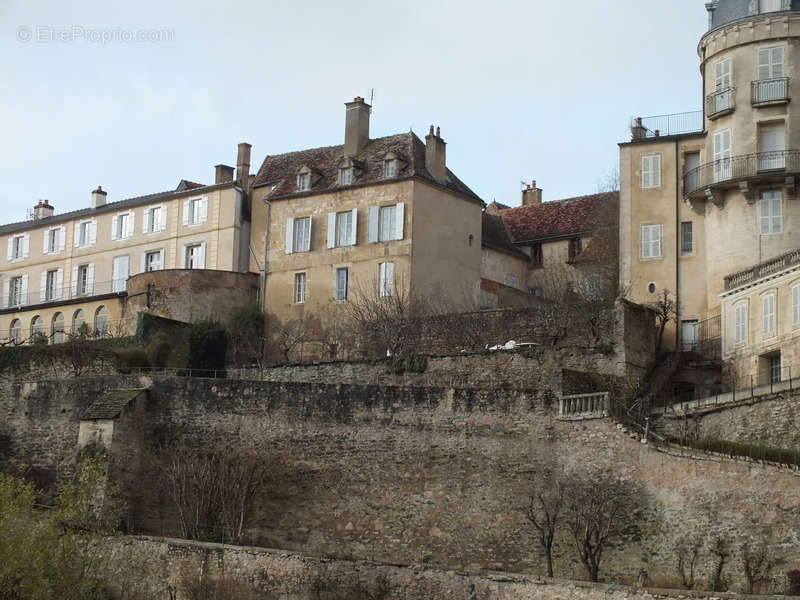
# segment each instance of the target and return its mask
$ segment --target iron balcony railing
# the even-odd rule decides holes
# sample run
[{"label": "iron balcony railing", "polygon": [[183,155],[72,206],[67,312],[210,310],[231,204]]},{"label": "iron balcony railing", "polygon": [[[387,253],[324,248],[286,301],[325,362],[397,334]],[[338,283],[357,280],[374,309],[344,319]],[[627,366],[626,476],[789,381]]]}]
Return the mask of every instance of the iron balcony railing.
[{"label": "iron balcony railing", "polygon": [[695,191],[728,181],[754,177],[761,174],[778,173],[800,173],[800,150],[782,150],[742,155],[719,159],[715,161],[701,165],[687,172],[684,177],[684,197],[688,197]]},{"label": "iron balcony railing", "polygon": [[644,117],[632,117],[630,125],[633,139],[649,138],[654,137],[695,133],[703,131],[703,111],[690,111],[690,112]]},{"label": "iron balcony railing", "polygon": [[706,97],[706,113],[709,119],[714,119],[725,114],[728,114],[734,110],[735,106],[735,88],[731,87],[722,90],[716,91]]},{"label": "iron balcony railing", "polygon": [[775,258],[761,263],[749,269],[732,274],[725,277],[725,290],[728,291],[757,280],[779,272],[789,267],[800,264],[800,249],[795,249]]},{"label": "iron balcony railing", "polygon": [[789,78],[788,77],[778,78],[758,80],[751,82],[751,105],[756,106],[768,104],[789,102]]},{"label": "iron balcony railing", "polygon": [[115,293],[122,293],[126,291],[126,279],[104,282],[97,282],[75,287],[67,286],[46,288],[44,291],[37,289],[31,292],[24,293],[12,284],[7,297],[3,298],[1,309],[17,309],[26,306],[43,304],[74,300]]}]

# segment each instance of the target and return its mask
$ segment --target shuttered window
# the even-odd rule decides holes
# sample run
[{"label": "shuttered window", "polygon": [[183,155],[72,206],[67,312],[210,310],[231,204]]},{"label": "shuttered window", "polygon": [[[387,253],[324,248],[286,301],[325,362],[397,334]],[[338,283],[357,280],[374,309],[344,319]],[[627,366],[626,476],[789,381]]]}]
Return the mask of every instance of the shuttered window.
[{"label": "shuttered window", "polygon": [[660,155],[642,156],[642,180],[641,184],[642,188],[655,188],[660,187],[661,179],[661,159]]},{"label": "shuttered window", "polygon": [[747,339],[747,307],[744,303],[735,308],[735,343],[739,344],[744,343]]},{"label": "shuttered window", "polygon": [[763,327],[763,335],[768,336],[775,333],[775,294],[768,294],[763,298],[762,305]]},{"label": "shuttered window", "polygon": [[641,225],[641,258],[646,259],[661,257],[661,224],[655,225]]},{"label": "shuttered window", "polygon": [[770,235],[782,233],[782,193],[778,190],[771,190],[762,192],[759,205],[760,231],[762,235]]}]

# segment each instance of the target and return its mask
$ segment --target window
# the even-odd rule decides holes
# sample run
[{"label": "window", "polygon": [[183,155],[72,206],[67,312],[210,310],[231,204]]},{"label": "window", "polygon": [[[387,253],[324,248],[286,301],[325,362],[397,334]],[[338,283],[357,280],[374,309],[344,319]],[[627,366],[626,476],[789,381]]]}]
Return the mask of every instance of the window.
[{"label": "window", "polygon": [[761,13],[775,12],[790,9],[790,0],[756,0],[758,7],[758,12]]},{"label": "window", "polygon": [[129,256],[118,256],[113,259],[112,266],[112,291],[115,293],[123,292],[126,288],[126,283],[129,276]]},{"label": "window", "polygon": [[771,190],[762,192],[759,204],[760,228],[761,235],[770,235],[782,233],[782,193],[778,190]]},{"label": "window", "polygon": [[84,310],[78,309],[74,314],[73,318],[72,331],[73,335],[82,335],[87,333],[88,326],[86,326],[85,315]]},{"label": "window", "polygon": [[294,303],[299,304],[305,303],[306,299],[306,273],[296,273],[294,279]]},{"label": "window", "polygon": [[377,207],[376,205],[368,208],[368,242],[372,243],[403,239],[404,223],[404,203],[399,203],[395,205]]},{"label": "window", "polygon": [[10,279],[8,298],[8,306],[19,306],[25,303],[25,276],[18,276]]},{"label": "window", "polygon": [[763,328],[763,335],[768,336],[775,333],[775,294],[769,294],[763,297],[762,304]]},{"label": "window", "polygon": [[122,240],[130,238],[134,232],[134,224],[133,213],[128,212],[115,215],[112,221],[112,240]]},{"label": "window", "polygon": [[394,264],[390,262],[379,263],[379,295],[382,297],[388,297],[393,296],[394,286]]},{"label": "window", "polygon": [[393,178],[398,176],[399,170],[399,161],[393,157],[388,159],[384,160],[384,178]]},{"label": "window", "polygon": [[193,244],[185,246],[183,260],[183,268],[188,269],[205,269],[205,245],[203,242],[198,244]]},{"label": "window", "polygon": [[770,383],[779,383],[781,380],[781,359],[780,355],[769,356],[769,377]]},{"label": "window", "polygon": [[105,306],[100,306],[95,313],[95,331],[97,334],[104,335],[108,333],[108,312]]},{"label": "window", "polygon": [[687,194],[699,188],[699,173],[698,169],[699,165],[699,152],[689,152],[684,155],[685,157],[684,171],[685,175],[684,180],[684,193]]},{"label": "window", "polygon": [[305,252],[310,251],[311,227],[311,217],[305,217],[303,218],[289,219],[292,223],[287,226],[287,233],[290,229],[292,233],[289,239],[292,240],[290,252]]},{"label": "window", "polygon": [[54,315],[52,320],[51,333],[52,341],[54,344],[58,343],[62,343],[64,340],[64,319],[63,314],[59,312]]},{"label": "window", "polygon": [[184,201],[184,211],[183,226],[189,226],[198,225],[207,222],[208,202],[206,197],[199,197],[197,198],[191,198]]},{"label": "window", "polygon": [[730,129],[725,129],[714,134],[713,140],[714,152],[714,182],[729,179],[731,176],[731,134]]},{"label": "window", "polygon": [[353,167],[344,167],[339,169],[338,177],[338,181],[339,185],[351,185],[353,178]]},{"label": "window", "polygon": [[348,292],[349,268],[336,268],[335,291],[335,300],[340,302],[342,301],[346,301],[348,297]]},{"label": "window", "polygon": [[297,185],[298,191],[307,191],[311,189],[311,173],[307,172],[298,174]]},{"label": "window", "polygon": [[22,322],[18,319],[13,319],[10,325],[9,332],[9,338],[12,343],[17,344],[22,344]]},{"label": "window", "polygon": [[646,259],[661,258],[661,224],[655,225],[641,225],[641,258]]},{"label": "window", "polygon": [[26,259],[29,254],[29,234],[19,234],[8,239],[8,255],[7,257],[9,261],[17,261]]},{"label": "window", "polygon": [[693,222],[681,222],[681,253],[685,255],[693,253]]},{"label": "window", "polygon": [[76,268],[76,274],[77,278],[75,281],[75,290],[77,295],[86,295],[91,293],[90,288],[90,265],[82,265],[77,267]]},{"label": "window", "polygon": [[163,251],[158,250],[144,253],[144,265],[143,272],[149,272],[163,269]]},{"label": "window", "polygon": [[44,283],[42,291],[42,296],[41,300],[46,301],[52,301],[61,298],[61,288],[63,284],[63,269],[51,270],[44,273]]},{"label": "window", "polygon": [[31,338],[33,342],[37,342],[44,335],[43,326],[43,320],[41,316],[35,315],[31,322]]},{"label": "window", "polygon": [[[162,231],[166,229],[166,206],[158,206],[148,207],[144,212],[144,221],[143,228],[145,233],[154,233]],[[195,211],[197,209],[192,207],[191,211]]]},{"label": "window", "polygon": [[504,281],[504,284],[509,287],[517,287],[517,279],[514,275],[506,274]]},{"label": "window", "polygon": [[769,102],[787,99],[787,83],[784,78],[784,49],[781,45],[776,47],[762,48],[758,49],[758,80],[754,86],[754,103]]},{"label": "window", "polygon": [[792,287],[792,325],[800,325],[800,284],[799,284]]},{"label": "window", "polygon": [[736,344],[741,344],[747,341],[747,307],[744,303],[735,307],[735,333],[734,338]]},{"label": "window", "polygon": [[329,213],[328,220],[328,247],[339,247],[356,245],[356,233],[355,226],[357,218],[357,210],[338,213]]},{"label": "window", "polygon": [[60,252],[64,250],[65,234],[65,227],[61,226],[48,229],[44,232],[43,247],[43,252],[46,254],[51,254]]},{"label": "window", "polygon": [[582,238],[574,238],[569,241],[568,256],[568,261],[571,262],[577,259],[582,251]]},{"label": "window", "polygon": [[730,58],[726,58],[715,63],[715,90],[713,94],[709,99],[710,106],[708,111],[710,115],[733,109],[733,96],[731,88],[731,63]]},{"label": "window", "polygon": [[532,245],[531,250],[530,267],[542,267],[543,263],[542,254],[542,243],[536,243]]},{"label": "window", "polygon": [[785,129],[783,123],[779,124],[767,125],[760,128],[760,152],[758,160],[758,170],[785,169]]},{"label": "window", "polygon": [[96,241],[96,220],[87,220],[76,224],[75,239],[75,247],[87,247],[94,244]]},{"label": "window", "polygon": [[661,159],[660,155],[642,156],[642,173],[641,188],[655,188],[660,187],[661,181]]}]

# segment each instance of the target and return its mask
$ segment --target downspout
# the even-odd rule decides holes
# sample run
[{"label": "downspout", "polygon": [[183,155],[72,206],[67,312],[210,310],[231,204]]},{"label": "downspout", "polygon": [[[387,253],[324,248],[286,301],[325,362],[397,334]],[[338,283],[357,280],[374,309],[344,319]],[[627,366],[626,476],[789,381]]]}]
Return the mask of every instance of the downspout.
[{"label": "downspout", "polygon": [[675,257],[676,263],[676,276],[675,289],[676,305],[675,309],[676,313],[675,319],[676,321],[675,352],[679,351],[682,343],[682,339],[680,289],[680,250],[682,242],[680,238],[681,233],[680,222],[680,178],[679,141],[676,136],[675,143],[675,169],[676,201],[675,209],[676,235]]},{"label": "downspout", "polygon": [[260,303],[262,312],[264,312],[266,308],[266,288],[268,252],[269,234],[271,210],[271,204],[268,200],[264,199],[266,209],[265,238],[265,244],[263,262],[263,266],[262,285]]}]

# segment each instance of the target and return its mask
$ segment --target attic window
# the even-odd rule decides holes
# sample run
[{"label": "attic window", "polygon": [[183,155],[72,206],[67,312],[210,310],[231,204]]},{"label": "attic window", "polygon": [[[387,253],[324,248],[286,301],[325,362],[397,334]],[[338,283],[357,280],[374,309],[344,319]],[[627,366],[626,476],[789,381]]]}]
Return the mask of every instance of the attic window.
[{"label": "attic window", "polygon": [[306,191],[311,189],[311,172],[300,172],[297,177],[297,185],[298,191]]},{"label": "attic window", "polygon": [[347,166],[339,169],[338,180],[339,185],[351,185],[353,181],[353,167]]},{"label": "attic window", "polygon": [[569,254],[568,254],[570,262],[576,260],[582,251],[582,238],[577,237],[570,240],[569,247]]},{"label": "attic window", "polygon": [[392,178],[397,177],[399,170],[399,161],[395,158],[388,158],[384,160],[384,178]]}]

